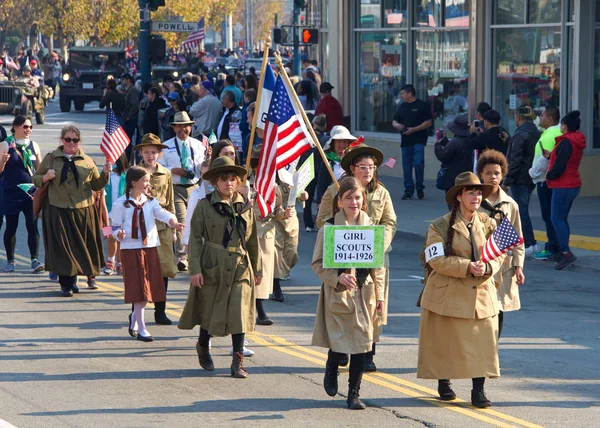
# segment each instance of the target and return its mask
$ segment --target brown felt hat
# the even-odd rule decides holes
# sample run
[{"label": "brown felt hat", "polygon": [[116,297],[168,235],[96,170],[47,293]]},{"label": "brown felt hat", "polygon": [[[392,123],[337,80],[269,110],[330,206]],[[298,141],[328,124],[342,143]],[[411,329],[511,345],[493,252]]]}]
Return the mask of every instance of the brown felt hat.
[{"label": "brown felt hat", "polygon": [[241,166],[235,165],[234,161],[230,158],[226,156],[222,156],[215,159],[212,163],[211,167],[203,174],[202,178],[210,182],[215,178],[224,173],[230,172],[235,174],[243,179],[247,175],[247,170]]},{"label": "brown felt hat", "polygon": [[463,172],[456,177],[455,182],[455,186],[448,191],[446,195],[446,201],[448,205],[452,205],[457,195],[463,188],[476,186],[482,190],[482,196],[483,200],[487,199],[491,194],[493,190],[493,185],[488,185],[482,184],[480,180],[474,173],[470,172]]},{"label": "brown felt hat", "polygon": [[354,159],[362,155],[370,155],[376,157],[376,166],[381,166],[384,156],[382,152],[376,148],[367,146],[364,142],[354,147],[349,149],[343,157],[341,161],[341,166],[348,174]]},{"label": "brown felt hat", "polygon": [[154,134],[150,133],[146,133],[143,137],[142,136],[141,143],[134,146],[135,151],[136,150],[140,150],[145,146],[156,146],[162,150],[168,148],[168,146],[164,145],[161,141],[159,137]]}]

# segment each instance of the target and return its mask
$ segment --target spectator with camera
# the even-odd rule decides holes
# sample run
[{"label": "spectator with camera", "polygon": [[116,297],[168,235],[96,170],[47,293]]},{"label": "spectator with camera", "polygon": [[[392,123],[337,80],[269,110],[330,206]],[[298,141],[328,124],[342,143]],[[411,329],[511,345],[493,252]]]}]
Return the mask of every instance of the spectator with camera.
[{"label": "spectator with camera", "polygon": [[483,114],[483,123],[478,120],[473,121],[470,130],[471,134],[468,138],[468,145],[470,150],[477,150],[479,154],[488,149],[497,150],[506,156],[508,149],[508,145],[502,138],[503,129],[500,125],[501,116],[496,110],[490,109]]}]

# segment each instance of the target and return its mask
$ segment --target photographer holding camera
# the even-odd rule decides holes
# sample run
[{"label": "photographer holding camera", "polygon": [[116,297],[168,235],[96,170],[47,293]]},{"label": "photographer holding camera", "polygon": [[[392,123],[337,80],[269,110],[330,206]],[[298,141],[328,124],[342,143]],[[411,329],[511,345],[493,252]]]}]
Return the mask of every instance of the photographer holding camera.
[{"label": "photographer holding camera", "polygon": [[508,149],[508,144],[502,138],[503,129],[500,125],[501,116],[496,110],[490,109],[483,114],[483,127],[485,131],[481,132],[481,122],[476,120],[472,124],[470,128],[471,135],[468,138],[469,149],[476,150],[481,154],[485,149],[493,149],[498,151],[506,156]]}]

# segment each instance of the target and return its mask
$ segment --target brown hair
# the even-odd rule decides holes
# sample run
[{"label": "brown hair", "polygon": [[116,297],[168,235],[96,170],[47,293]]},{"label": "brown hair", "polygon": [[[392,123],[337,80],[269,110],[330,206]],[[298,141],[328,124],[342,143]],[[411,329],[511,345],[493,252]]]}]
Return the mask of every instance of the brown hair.
[{"label": "brown hair", "polygon": [[[225,140],[220,140],[216,143],[214,144],[212,148],[212,152],[210,162],[211,166],[213,164],[212,163],[216,158],[220,157],[220,153],[222,149],[228,146],[230,146],[234,148],[235,151],[235,146],[230,140],[224,139]],[[237,155],[235,159],[235,164],[239,166]]]},{"label": "brown hair", "polygon": [[[217,176],[213,177],[210,181],[213,186],[216,186],[217,181],[220,179],[224,181],[225,181],[232,177],[232,176],[236,178],[237,185],[239,186],[241,183],[241,179],[238,175],[233,172],[223,172],[223,173]],[[215,190],[217,190],[216,187]]]},{"label": "brown hair", "polygon": [[64,138],[67,133],[72,132],[76,134],[78,139],[79,137],[81,140],[81,134],[80,129],[72,125],[67,125],[67,126],[62,127],[60,139]]},{"label": "brown hair", "polygon": [[477,170],[477,174],[481,177],[484,168],[488,165],[498,165],[501,167],[502,175],[506,176],[508,169],[508,164],[505,156],[500,152],[496,150],[490,149],[486,149],[480,156],[478,160],[476,170]]},{"label": "brown hair", "polygon": [[[454,231],[453,226],[456,220],[457,215],[459,208],[460,203],[459,203],[458,199],[455,199],[452,204],[451,215],[449,220],[449,224],[446,242],[445,253],[448,256],[454,256],[454,250],[452,247],[454,235]],[[456,196],[460,195],[466,191],[480,189],[480,186],[468,186],[461,189],[456,195]]]},{"label": "brown hair", "polygon": [[[360,161],[367,158],[372,160],[376,168],[375,168],[372,180],[365,186],[365,190],[369,193],[373,192],[379,185],[384,186],[379,180],[378,175],[378,167],[379,167],[377,159],[374,155],[364,154],[363,155],[357,156],[353,159],[351,165],[355,167]],[[354,177],[353,171],[349,168],[347,175],[350,177]]]},{"label": "brown hair", "polygon": [[349,192],[353,193],[357,191],[361,191],[363,198],[363,204],[361,208],[363,211],[368,212],[367,200],[365,190],[359,180],[354,177],[344,177],[340,182],[339,190],[333,201],[332,216],[335,216],[340,210],[339,206],[344,195]]},{"label": "brown hair", "polygon": [[[144,168],[136,165],[130,167],[126,174],[126,186],[125,191],[126,199],[124,203],[125,208],[130,206],[129,200],[130,194],[134,182],[138,181],[150,173]],[[154,199],[149,196],[148,195],[148,199],[150,200]]]}]

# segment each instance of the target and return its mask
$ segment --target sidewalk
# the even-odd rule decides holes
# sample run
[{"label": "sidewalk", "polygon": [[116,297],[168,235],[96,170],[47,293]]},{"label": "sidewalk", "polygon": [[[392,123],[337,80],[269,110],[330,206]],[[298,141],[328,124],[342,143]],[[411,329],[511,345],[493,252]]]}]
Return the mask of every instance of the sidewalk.
[{"label": "sidewalk", "polygon": [[[444,198],[444,192],[435,188],[434,181],[426,182],[425,196],[423,200],[414,199],[405,201],[401,199],[404,190],[402,178],[388,176],[381,176],[381,180],[390,192],[398,220],[396,239],[403,236],[423,239],[431,221],[447,213],[447,208]],[[600,197],[582,197],[575,200],[569,217],[571,229],[571,246],[575,248],[600,252]],[[545,226],[541,217],[538,196],[534,191],[530,204],[530,214],[534,227],[536,239],[540,241],[546,242]]]}]

